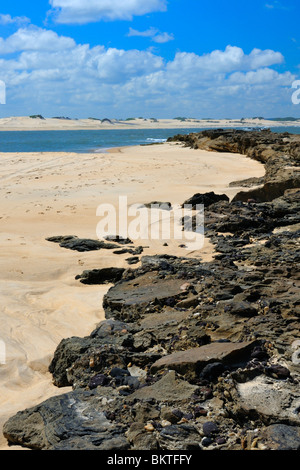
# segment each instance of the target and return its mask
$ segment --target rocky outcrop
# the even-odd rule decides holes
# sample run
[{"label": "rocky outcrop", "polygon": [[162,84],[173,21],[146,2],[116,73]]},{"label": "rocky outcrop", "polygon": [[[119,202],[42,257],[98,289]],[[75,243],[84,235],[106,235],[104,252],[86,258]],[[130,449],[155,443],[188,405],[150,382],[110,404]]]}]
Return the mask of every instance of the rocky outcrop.
[{"label": "rocky outcrop", "polygon": [[[53,398],[13,416],[5,423],[4,433],[9,443],[44,450],[165,450],[169,451],[192,450],[300,450],[300,399],[299,260],[299,222],[300,190],[293,187],[271,201],[232,201],[217,197],[205,208],[205,233],[216,247],[214,261],[205,263],[196,258],[166,255],[142,256],[139,268],[130,267],[119,273],[104,298],[103,306],[107,317],[88,336],[63,339],[57,347],[49,368],[56,387],[72,386],[72,391]],[[242,146],[261,158],[267,158],[266,148],[258,141],[259,149],[255,149],[256,132],[248,135],[249,142],[243,138],[234,138],[226,131],[215,138],[214,147],[240,152]],[[296,156],[297,146],[291,137],[286,137],[291,153]],[[82,280],[97,274],[98,270],[78,276]],[[268,138],[275,146],[273,136],[265,133],[264,142]],[[193,217],[184,227],[193,230]],[[206,136],[206,145],[212,140]]]},{"label": "rocky outcrop", "polygon": [[234,201],[246,201],[251,198],[258,202],[271,201],[283,195],[286,190],[300,187],[300,175],[299,171],[300,155],[300,136],[286,133],[279,134],[273,133],[269,130],[248,131],[227,129],[229,130],[216,129],[218,130],[208,130],[187,135],[177,135],[167,140],[170,142],[181,142],[190,147],[196,149],[203,149],[211,151],[235,153],[243,154],[264,164],[266,172],[264,179],[253,179],[242,182],[244,184],[260,185],[260,187],[246,191],[242,191],[235,196]]},{"label": "rocky outcrop", "polygon": [[90,285],[97,284],[115,283],[121,279],[125,269],[119,268],[109,267],[111,268],[106,268],[89,270],[85,270],[81,275],[77,275],[75,279],[79,279],[81,283]]},{"label": "rocky outcrop", "polygon": [[228,196],[224,194],[220,195],[218,195],[213,192],[208,192],[210,193],[206,193],[202,194],[198,193],[194,195],[183,203],[183,206],[191,206],[191,209],[197,209],[197,205],[202,205],[206,208],[215,203],[224,200],[222,201],[226,201],[230,202]]},{"label": "rocky outcrop", "polygon": [[78,238],[77,236],[72,235],[68,236],[56,236],[48,237],[46,240],[54,243],[58,243],[60,247],[80,252],[95,251],[102,249],[114,249],[119,248],[119,245],[99,240],[95,240],[82,238]]}]

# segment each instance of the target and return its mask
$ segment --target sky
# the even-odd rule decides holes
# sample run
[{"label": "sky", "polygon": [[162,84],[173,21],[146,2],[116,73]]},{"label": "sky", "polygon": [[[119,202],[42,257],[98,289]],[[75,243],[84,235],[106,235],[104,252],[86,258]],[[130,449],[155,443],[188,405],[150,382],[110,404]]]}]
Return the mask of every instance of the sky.
[{"label": "sky", "polygon": [[199,0],[21,0],[0,0],[0,102],[0,117],[40,114],[46,117],[62,116],[74,118],[94,118],[124,119],[131,117],[157,118],[164,119],[177,117],[202,118],[282,117],[289,116],[300,117],[300,104],[291,99],[296,87],[300,86],[300,67],[299,0],[213,0],[209,2]]}]

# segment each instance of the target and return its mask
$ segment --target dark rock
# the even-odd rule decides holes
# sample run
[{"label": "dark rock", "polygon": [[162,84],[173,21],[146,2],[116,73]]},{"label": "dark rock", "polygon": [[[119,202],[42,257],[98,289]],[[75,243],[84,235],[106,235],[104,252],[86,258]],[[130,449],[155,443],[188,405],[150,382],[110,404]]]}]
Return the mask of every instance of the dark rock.
[{"label": "dark rock", "polygon": [[114,242],[123,245],[132,244],[133,242],[127,237],[125,238],[118,235],[107,235],[109,236],[105,236],[104,239],[110,241],[110,242]]},{"label": "dark rock", "polygon": [[257,308],[256,308],[248,302],[231,302],[228,307],[231,314],[243,317],[252,317],[258,314]]},{"label": "dark rock", "polygon": [[194,195],[190,198],[185,201],[182,205],[182,207],[187,206],[191,206],[191,209],[197,209],[197,205],[204,205],[204,207],[208,207],[213,204],[220,201],[225,201],[229,202],[229,200],[228,196],[224,194],[220,195],[216,194],[213,192],[209,192],[202,194],[198,193]]},{"label": "dark rock", "polygon": [[215,441],[212,438],[208,437],[204,437],[201,441],[201,445],[204,447],[208,447]]},{"label": "dark rock", "polygon": [[203,432],[205,436],[210,436],[214,435],[219,432],[219,428],[214,422],[208,421],[203,424]]},{"label": "dark rock", "polygon": [[147,208],[153,209],[166,210],[170,210],[172,209],[172,205],[170,202],[152,201],[154,202],[146,203],[143,206]]},{"label": "dark rock", "polygon": [[133,450],[152,451],[158,450],[158,443],[156,437],[153,433],[147,432],[143,423],[133,423],[130,427],[126,435],[130,443]]},{"label": "dark rock", "polygon": [[269,426],[264,430],[262,434],[262,438],[264,442],[268,449],[274,450],[287,451],[300,450],[300,426],[291,426],[283,424],[275,424],[270,426]]},{"label": "dark rock", "polygon": [[188,425],[171,425],[165,427],[160,433],[158,440],[160,446],[162,450],[166,449],[171,450],[186,450],[199,449],[201,440],[201,437],[196,427]]},{"label": "dark rock", "polygon": [[91,332],[90,338],[102,338],[103,340],[109,338],[109,341],[114,341],[109,337],[114,337],[114,338],[118,337],[123,336],[132,330],[132,326],[128,325],[127,323],[123,322],[113,319],[108,319],[103,321],[98,325],[96,329]]},{"label": "dark rock", "polygon": [[91,378],[88,385],[91,390],[96,388],[99,386],[105,386],[110,384],[110,380],[109,379],[106,375],[102,374],[97,374]]},{"label": "dark rock", "polygon": [[73,337],[68,339],[63,339],[58,346],[56,350],[53,358],[49,366],[49,371],[53,377],[53,382],[56,386],[60,387],[69,386],[70,384],[67,377],[67,369],[84,353],[89,349],[91,345],[91,341],[87,338],[78,338]]},{"label": "dark rock", "polygon": [[182,418],[183,417],[183,413],[180,410],[176,409],[175,410],[167,407],[166,407],[162,409],[161,414],[161,419],[163,419],[170,422],[171,424],[175,424],[179,422]]},{"label": "dark rock", "polygon": [[274,364],[268,367],[267,367],[265,371],[267,375],[269,375],[278,379],[286,380],[289,376],[290,378],[290,371],[286,367],[276,364]]},{"label": "dark rock", "polygon": [[95,251],[102,249],[114,249],[118,248],[118,245],[111,243],[107,243],[103,241],[81,238],[76,237],[78,236],[56,236],[52,237],[46,238],[46,240],[51,242],[58,243],[60,247],[80,252]]},{"label": "dark rock", "polygon": [[129,319],[134,317],[139,318],[139,311],[144,309],[145,306],[153,302],[159,302],[161,306],[168,304],[168,300],[173,295],[174,300],[182,295],[181,287],[183,283],[181,279],[156,279],[151,273],[147,273],[133,280],[123,281],[111,288],[105,296],[103,304],[107,312],[111,311],[114,317],[120,319]]},{"label": "dark rock", "polygon": [[[19,413],[6,422],[4,429],[4,435],[10,443],[24,445],[32,449],[51,450],[124,450],[130,448],[125,436],[123,427],[108,420],[105,416],[105,409],[101,403],[102,395],[95,392],[75,391],[70,394],[66,394],[52,398],[40,405]],[[108,388],[106,394],[112,396]]]},{"label": "dark rock", "polygon": [[139,258],[138,256],[134,256],[134,257],[127,258],[126,260],[129,265],[136,264],[139,262]]},{"label": "dark rock", "polygon": [[81,275],[77,275],[75,279],[79,279],[81,283],[90,285],[112,283],[116,283],[121,279],[125,269],[121,268],[115,268],[112,267],[108,268],[97,269],[89,270],[85,270]]},{"label": "dark rock", "polygon": [[300,187],[300,178],[297,172],[297,163],[299,162],[300,146],[300,142],[299,135],[287,134],[288,135],[273,133],[269,130],[249,131],[227,129],[227,130],[220,129],[218,130],[214,129],[182,136],[178,135],[168,140],[182,142],[187,146],[196,149],[201,149],[220,152],[240,153],[261,162],[265,165],[266,173],[261,186],[251,190],[239,192],[232,201],[247,201],[251,198],[257,202],[271,201],[281,196],[288,189]]},{"label": "dark rock", "polygon": [[142,267],[148,270],[152,269],[155,270],[160,270],[173,271],[174,269],[172,265],[168,260],[168,259],[163,256],[143,256],[141,259]]},{"label": "dark rock", "polygon": [[211,382],[215,380],[224,372],[225,368],[224,364],[220,362],[213,362],[215,363],[208,364],[203,368],[200,374],[200,379],[202,379],[207,380]]},{"label": "dark rock", "polygon": [[170,371],[159,380],[152,385],[150,385],[147,387],[143,387],[133,393],[130,397],[131,400],[143,400],[151,398],[157,401],[163,401],[174,402],[174,403],[182,401],[189,400],[198,387],[193,385],[188,382],[177,375],[174,371]]},{"label": "dark rock", "polygon": [[213,363],[222,361],[224,363],[238,363],[248,354],[250,355],[252,349],[255,343],[251,342],[235,343],[231,343],[213,343],[196,348],[189,349],[185,351],[179,351],[167,356],[164,356],[152,365],[151,370],[154,373],[161,369],[165,368],[175,370],[186,375],[198,375],[205,366],[209,363]]},{"label": "dark rock", "polygon": [[111,369],[110,374],[111,377],[122,377],[129,376],[130,374],[128,370],[123,369],[115,367]]}]

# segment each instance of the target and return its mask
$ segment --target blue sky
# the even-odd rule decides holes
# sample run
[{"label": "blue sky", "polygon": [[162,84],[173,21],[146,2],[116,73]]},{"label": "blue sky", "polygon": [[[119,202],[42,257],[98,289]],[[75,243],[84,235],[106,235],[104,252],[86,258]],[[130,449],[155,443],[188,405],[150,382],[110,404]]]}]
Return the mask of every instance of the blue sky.
[{"label": "blue sky", "polygon": [[300,117],[300,106],[292,103],[292,83],[300,78],[299,0],[239,0],[215,0],[211,2],[195,0],[42,0],[27,2],[23,0],[0,0],[0,79],[6,83],[6,105],[0,105],[0,116],[39,114],[49,117],[53,116],[125,118],[131,116],[170,118],[177,116],[222,118],[227,117],[235,118],[257,116],[271,117],[286,116]]}]

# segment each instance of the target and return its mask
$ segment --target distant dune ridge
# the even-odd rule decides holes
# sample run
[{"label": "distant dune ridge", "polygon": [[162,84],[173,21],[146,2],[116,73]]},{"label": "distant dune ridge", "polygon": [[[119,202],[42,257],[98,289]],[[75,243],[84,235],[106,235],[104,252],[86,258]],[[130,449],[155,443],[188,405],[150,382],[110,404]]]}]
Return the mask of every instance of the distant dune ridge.
[{"label": "distant dune ridge", "polygon": [[180,117],[176,117],[172,119],[167,119],[145,118],[141,117],[137,118],[128,118],[120,120],[114,119],[91,117],[84,119],[75,119],[63,116],[51,117],[52,118],[45,117],[39,114],[28,116],[23,116],[0,118],[0,130],[8,131],[9,130],[56,130],[113,129],[127,129],[131,128],[140,129],[150,129],[154,128],[159,129],[195,127],[195,128],[246,127],[255,127],[300,126],[300,119],[295,121],[295,118],[280,118],[280,120],[270,120],[261,118],[221,119],[200,119]]}]

